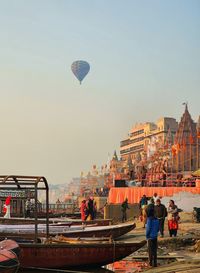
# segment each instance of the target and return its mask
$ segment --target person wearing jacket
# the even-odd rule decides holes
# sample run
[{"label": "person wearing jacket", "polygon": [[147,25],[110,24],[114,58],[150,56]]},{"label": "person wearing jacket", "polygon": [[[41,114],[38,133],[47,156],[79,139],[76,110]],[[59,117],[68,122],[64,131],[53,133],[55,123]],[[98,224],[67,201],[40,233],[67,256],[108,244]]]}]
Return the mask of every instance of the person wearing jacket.
[{"label": "person wearing jacket", "polygon": [[143,223],[143,228],[145,228],[147,218],[146,215],[146,210],[148,202],[148,200],[146,196],[147,195],[143,195],[139,203],[140,213],[140,218]]},{"label": "person wearing jacket", "polygon": [[148,248],[149,264],[150,266],[157,267],[157,240],[159,229],[159,220],[155,217],[154,210],[153,208],[147,211],[147,217],[146,232],[146,236]]},{"label": "person wearing jacket", "polygon": [[156,204],[154,208],[155,216],[159,221],[159,226],[160,236],[163,237],[164,235],[164,228],[165,218],[167,215],[167,210],[164,204],[162,204],[160,199],[157,199]]},{"label": "person wearing jacket", "polygon": [[167,208],[168,216],[168,225],[169,233],[170,237],[174,236],[175,237],[177,236],[178,226],[178,222],[180,218],[178,214],[178,208],[175,204],[174,200],[170,200],[169,203],[168,210]]},{"label": "person wearing jacket", "polygon": [[121,206],[122,216],[122,222],[128,221],[127,220],[127,212],[126,212],[128,208],[129,210],[128,202],[128,198],[126,198],[122,204]]}]

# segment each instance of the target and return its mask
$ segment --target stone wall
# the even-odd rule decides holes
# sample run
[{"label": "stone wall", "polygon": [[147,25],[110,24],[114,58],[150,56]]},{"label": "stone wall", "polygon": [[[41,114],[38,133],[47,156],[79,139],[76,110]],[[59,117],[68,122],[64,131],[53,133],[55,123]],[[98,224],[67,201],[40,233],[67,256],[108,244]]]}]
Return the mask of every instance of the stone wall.
[{"label": "stone wall", "polygon": [[[121,222],[122,215],[121,208],[121,204],[107,204],[104,209],[104,219],[112,219],[117,222],[119,221]],[[131,209],[127,209],[127,219],[130,220],[134,220],[135,217],[139,217],[140,212],[138,204],[129,204],[129,208]]]}]

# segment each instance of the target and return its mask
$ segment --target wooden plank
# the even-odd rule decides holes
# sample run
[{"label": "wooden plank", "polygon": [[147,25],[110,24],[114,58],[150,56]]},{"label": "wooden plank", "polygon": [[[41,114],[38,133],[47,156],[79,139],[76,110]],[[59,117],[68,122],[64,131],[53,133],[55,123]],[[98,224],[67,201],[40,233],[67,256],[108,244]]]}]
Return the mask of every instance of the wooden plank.
[{"label": "wooden plank", "polygon": [[[163,255],[165,256],[159,255],[161,256],[157,256],[157,259],[177,259],[184,258],[184,256],[176,255]],[[148,259],[148,256],[146,255],[131,255],[131,259],[129,257],[129,260],[133,259]]]}]

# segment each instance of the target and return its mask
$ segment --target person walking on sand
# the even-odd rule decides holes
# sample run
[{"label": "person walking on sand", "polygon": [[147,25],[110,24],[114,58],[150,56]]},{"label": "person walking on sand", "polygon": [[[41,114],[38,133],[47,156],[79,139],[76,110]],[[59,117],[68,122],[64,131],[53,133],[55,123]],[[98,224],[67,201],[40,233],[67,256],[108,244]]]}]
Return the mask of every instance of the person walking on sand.
[{"label": "person walking on sand", "polygon": [[165,206],[166,205],[161,204],[161,200],[159,199],[157,199],[156,204],[154,208],[155,216],[159,221],[159,226],[160,236],[163,237],[164,237],[164,226],[165,218],[167,215],[167,210]]},{"label": "person walking on sand", "polygon": [[168,225],[169,233],[170,237],[174,236],[175,237],[177,236],[178,226],[178,222],[180,218],[178,214],[178,208],[175,204],[173,200],[170,200],[169,203],[168,210],[167,208],[168,216]]},{"label": "person walking on sand", "polygon": [[153,206],[147,211],[147,218],[146,231],[146,235],[148,250],[148,257],[149,265],[155,267],[157,267],[157,240],[159,229],[159,221],[155,216]]},{"label": "person walking on sand", "polygon": [[129,209],[128,203],[128,199],[126,198],[124,202],[123,202],[121,206],[122,214],[122,222],[128,221],[127,220],[127,209]]}]

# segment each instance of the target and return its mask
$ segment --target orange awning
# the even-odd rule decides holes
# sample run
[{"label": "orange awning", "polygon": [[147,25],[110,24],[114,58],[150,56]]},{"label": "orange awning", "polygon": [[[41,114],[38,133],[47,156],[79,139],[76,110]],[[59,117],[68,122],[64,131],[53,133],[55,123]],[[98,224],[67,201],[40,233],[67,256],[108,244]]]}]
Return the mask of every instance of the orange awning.
[{"label": "orange awning", "polygon": [[200,194],[200,187],[137,187],[127,188],[129,187],[123,188],[116,188],[114,187],[110,189],[110,190],[108,198],[108,202],[113,204],[117,204],[121,203],[126,199],[124,198],[128,198],[128,202],[131,204],[135,203],[139,203],[139,202],[141,198],[144,194],[148,197],[152,197],[154,193],[157,193],[159,197],[172,196],[177,193],[180,192],[190,192],[194,194]]}]

